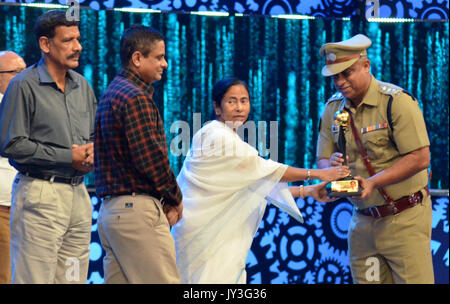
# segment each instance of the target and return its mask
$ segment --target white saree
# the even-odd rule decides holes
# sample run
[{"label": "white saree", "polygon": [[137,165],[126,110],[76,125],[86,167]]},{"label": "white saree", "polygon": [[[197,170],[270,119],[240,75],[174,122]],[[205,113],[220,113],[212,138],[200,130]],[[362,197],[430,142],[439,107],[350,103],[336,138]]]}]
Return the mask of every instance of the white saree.
[{"label": "white saree", "polygon": [[194,135],[192,146],[185,160],[177,180],[183,194],[183,217],[179,223],[172,228],[172,234],[175,240],[177,263],[182,283],[246,283],[245,262],[254,236],[261,222],[267,202],[266,198],[270,193],[272,203],[282,200],[288,201],[282,209],[301,221],[301,215],[286,184],[278,184],[288,166],[258,157],[258,151],[245,142],[230,128],[220,121],[212,121]]}]

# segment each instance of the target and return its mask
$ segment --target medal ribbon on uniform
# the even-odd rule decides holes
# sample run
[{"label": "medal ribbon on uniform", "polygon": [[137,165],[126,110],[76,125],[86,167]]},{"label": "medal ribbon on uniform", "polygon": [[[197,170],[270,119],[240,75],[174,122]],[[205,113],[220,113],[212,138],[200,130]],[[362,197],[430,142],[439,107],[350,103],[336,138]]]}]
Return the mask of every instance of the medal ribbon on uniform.
[{"label": "medal ribbon on uniform", "polygon": [[364,134],[373,131],[377,130],[382,129],[388,128],[388,123],[381,123],[383,124],[379,124],[371,126],[370,126],[363,128],[361,128],[361,134]]}]

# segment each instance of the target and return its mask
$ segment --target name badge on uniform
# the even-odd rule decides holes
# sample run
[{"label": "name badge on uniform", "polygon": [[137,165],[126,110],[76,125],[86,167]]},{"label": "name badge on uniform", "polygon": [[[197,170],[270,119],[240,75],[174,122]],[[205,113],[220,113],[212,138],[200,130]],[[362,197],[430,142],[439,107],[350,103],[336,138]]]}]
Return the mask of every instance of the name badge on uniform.
[{"label": "name badge on uniform", "polygon": [[331,129],[332,133],[338,133],[339,131],[339,125],[337,124],[332,124]]},{"label": "name badge on uniform", "polygon": [[377,130],[382,129],[388,128],[388,123],[381,123],[383,124],[379,124],[371,126],[370,126],[363,128],[361,128],[361,134],[363,134]]},{"label": "name badge on uniform", "polygon": [[133,208],[133,203],[129,202],[125,202],[125,208]]}]

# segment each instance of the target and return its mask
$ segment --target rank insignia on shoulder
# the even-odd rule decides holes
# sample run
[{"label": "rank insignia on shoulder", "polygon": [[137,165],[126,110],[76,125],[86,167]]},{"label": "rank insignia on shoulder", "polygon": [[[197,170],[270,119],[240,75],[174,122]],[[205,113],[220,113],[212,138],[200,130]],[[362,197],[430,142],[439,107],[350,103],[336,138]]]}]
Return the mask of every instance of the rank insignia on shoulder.
[{"label": "rank insignia on shoulder", "polygon": [[397,87],[394,87],[386,85],[382,85],[381,88],[380,88],[383,93],[390,95],[397,95],[401,93],[402,91],[402,89]]},{"label": "rank insignia on shoulder", "polygon": [[334,94],[328,99],[328,102],[335,101],[335,100],[339,100],[343,99],[343,97],[342,93],[338,92]]}]

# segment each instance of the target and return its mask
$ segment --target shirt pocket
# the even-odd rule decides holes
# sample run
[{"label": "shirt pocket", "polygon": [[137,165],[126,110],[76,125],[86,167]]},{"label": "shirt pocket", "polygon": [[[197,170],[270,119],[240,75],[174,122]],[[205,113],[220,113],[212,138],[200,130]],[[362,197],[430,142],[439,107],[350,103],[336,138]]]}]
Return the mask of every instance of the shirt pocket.
[{"label": "shirt pocket", "polygon": [[85,144],[89,142],[90,140],[91,121],[91,116],[89,112],[75,112],[74,115],[73,121],[76,125],[72,127],[74,127],[77,133],[76,132],[76,136],[80,141],[81,139],[81,144]]},{"label": "shirt pocket", "polygon": [[391,142],[389,138],[388,131],[387,129],[381,129],[368,132],[363,134],[362,137],[363,144],[366,150],[368,156],[370,160],[378,160],[382,159],[387,158],[390,152],[391,148]]}]

